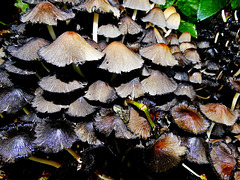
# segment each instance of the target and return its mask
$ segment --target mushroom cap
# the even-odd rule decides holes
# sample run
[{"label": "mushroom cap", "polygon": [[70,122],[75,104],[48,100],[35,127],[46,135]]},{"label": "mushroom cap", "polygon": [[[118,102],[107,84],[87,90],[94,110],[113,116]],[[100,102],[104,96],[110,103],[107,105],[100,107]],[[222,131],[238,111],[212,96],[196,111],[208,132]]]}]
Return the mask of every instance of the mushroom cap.
[{"label": "mushroom cap", "polygon": [[71,116],[78,117],[84,117],[92,113],[97,109],[95,108],[97,107],[93,106],[86,101],[84,97],[79,97],[79,98],[69,105],[68,111],[66,113]]},{"label": "mushroom cap", "polygon": [[151,23],[160,27],[166,27],[166,22],[165,17],[163,12],[160,8],[156,7],[155,7],[149,11],[149,13],[144,17],[140,19],[144,22],[151,22]]},{"label": "mushroom cap", "polygon": [[184,56],[190,61],[194,64],[202,62],[200,60],[200,57],[196,49],[186,49],[184,52]]},{"label": "mushroom cap", "polygon": [[142,42],[146,43],[150,43],[154,44],[159,43],[166,43],[165,40],[161,35],[158,30],[154,27],[151,27],[153,28],[146,32],[146,33],[143,39],[142,38]]},{"label": "mushroom cap", "polygon": [[38,50],[42,47],[49,44],[49,42],[41,38],[31,38],[31,40],[30,40],[22,46],[20,47],[13,46],[9,46],[7,49],[10,54],[15,57],[22,60],[28,61],[39,60],[40,58],[38,54]]},{"label": "mushroom cap", "polygon": [[181,128],[189,132],[196,134],[202,133],[207,131],[210,125],[210,123],[205,119],[202,116],[195,106],[187,104],[188,103],[180,103],[180,104],[173,107],[171,111],[171,113],[176,124]]},{"label": "mushroom cap", "polygon": [[185,42],[191,42],[191,34],[187,31],[183,32],[179,37],[179,41],[180,43]]},{"label": "mushroom cap", "polygon": [[142,27],[139,25],[134,21],[133,21],[131,17],[126,16],[122,18],[121,17],[119,25],[119,29],[121,33],[121,34],[125,35],[126,34],[130,34],[132,35],[140,33],[142,31]]},{"label": "mushroom cap", "polygon": [[103,25],[98,28],[98,34],[101,35],[102,35],[109,38],[115,38],[121,35],[121,34],[118,28],[116,28],[118,27],[112,24],[106,24],[108,25]]},{"label": "mushroom cap", "polygon": [[0,88],[12,87],[14,85],[9,78],[9,75],[6,71],[0,70]]},{"label": "mushroom cap", "polygon": [[70,12],[65,12],[61,10],[56,7],[51,3],[47,1],[43,1],[39,3],[32,9],[33,10],[29,9],[23,14],[22,15],[20,20],[23,22],[28,22],[28,21],[32,23],[42,23],[50,25],[57,25],[57,20],[59,20],[64,21],[72,18],[76,15],[73,12],[69,11]]},{"label": "mushroom cap", "polygon": [[25,2],[29,4],[37,4],[41,2],[42,1],[44,0],[23,0],[23,2]]},{"label": "mushroom cap", "polygon": [[54,3],[57,2],[61,2],[65,4],[65,3],[75,5],[79,4],[84,0],[49,0]]},{"label": "mushroom cap", "polygon": [[20,75],[27,75],[25,76],[29,75],[33,75],[37,73],[34,71],[27,70],[21,69],[17,67],[14,65],[16,63],[12,61],[6,61],[4,64],[5,70],[9,71],[8,72]]},{"label": "mushroom cap", "polygon": [[116,91],[107,83],[100,80],[97,80],[97,81],[91,84],[88,89],[85,95],[83,96],[89,100],[95,101],[99,101],[103,103],[109,103],[113,101],[117,98]]},{"label": "mushroom cap", "polygon": [[184,83],[179,83],[177,88],[174,92],[174,94],[178,95],[177,96],[181,95],[185,95],[192,99],[195,99],[196,97],[196,93],[192,85],[191,85]]},{"label": "mushroom cap", "polygon": [[38,123],[35,129],[36,134],[36,138],[33,143],[37,145],[39,147],[43,148],[43,151],[47,153],[56,153],[60,151],[65,148],[70,148],[77,138],[77,137],[74,131],[74,124],[69,121],[65,119],[57,119],[53,120],[49,119],[47,119],[43,121],[39,123]]},{"label": "mushroom cap", "polygon": [[129,82],[124,84],[122,84],[119,86],[115,88],[117,93],[120,97],[125,98],[129,96],[133,99],[136,98],[137,98],[143,95],[144,94],[144,90],[142,85],[140,81],[139,82],[139,78],[135,78],[133,79]]},{"label": "mushroom cap", "polygon": [[162,95],[167,94],[173,92],[177,89],[177,84],[173,79],[168,77],[166,74],[156,70],[152,70],[151,75],[148,77],[142,80],[141,83],[143,85],[144,91],[148,93],[153,96],[156,95]]},{"label": "mushroom cap", "polygon": [[166,20],[170,15],[172,15],[174,13],[176,13],[176,8],[174,6],[170,6],[164,10],[164,15]]},{"label": "mushroom cap", "polygon": [[120,15],[120,11],[115,7],[111,6],[111,4],[107,1],[109,0],[86,0],[86,1],[77,6],[76,6],[73,8],[81,11],[86,11],[90,13],[94,12],[101,13],[114,13],[112,14],[118,18]]},{"label": "mushroom cap", "polygon": [[65,32],[57,38],[54,42],[49,45],[42,47],[39,51],[39,55],[49,63],[61,67],[63,67],[72,63],[83,63],[86,61],[92,61],[101,59],[104,55],[105,54],[95,49],[83,38],[77,33],[72,31],[68,31],[66,32]]},{"label": "mushroom cap", "polygon": [[149,146],[144,154],[144,161],[146,165],[147,166],[152,170],[157,173],[164,172],[174,167],[182,160],[181,156],[185,155],[186,147],[180,145],[181,141],[180,140],[177,136],[172,133],[168,133],[166,134],[162,134],[154,143]]},{"label": "mushroom cap", "polygon": [[151,133],[151,128],[147,119],[139,115],[139,113],[135,110],[133,109],[135,108],[131,108],[130,111],[130,116],[129,121],[127,125],[129,129],[130,130],[136,135],[144,139],[146,139],[150,137]]},{"label": "mushroom cap", "polygon": [[167,28],[172,29],[178,29],[178,28],[180,24],[181,18],[179,14],[178,13],[174,13],[170,15],[166,20]]},{"label": "mushroom cap", "polygon": [[149,0],[152,2],[159,5],[165,5],[166,4],[166,0]]},{"label": "mushroom cap", "polygon": [[55,93],[67,93],[75,90],[84,88],[86,85],[86,83],[82,83],[78,81],[74,80],[70,82],[66,83],[62,81],[61,80],[56,78],[56,75],[52,75],[54,76],[47,76],[42,78],[38,83],[39,85],[43,90]]},{"label": "mushroom cap", "polygon": [[122,43],[118,41],[115,41],[111,43],[102,51],[107,54],[106,55],[104,59],[104,60],[99,67],[99,68],[108,70],[109,72],[118,73],[118,74],[122,72],[129,72],[135,69],[138,69],[142,67],[143,63],[143,61],[140,56],[128,48]]},{"label": "mushroom cap", "polygon": [[150,6],[149,0],[124,0],[122,6],[126,8],[134,9],[144,11],[149,11],[151,8],[151,4]]},{"label": "mushroom cap", "polygon": [[139,50],[140,55],[153,61],[153,63],[164,66],[173,66],[178,64],[178,61],[176,60],[175,59],[171,52],[169,48],[166,44],[162,43],[158,43],[158,44],[151,45],[143,48]]},{"label": "mushroom cap", "polygon": [[235,110],[233,111],[224,105],[220,103],[207,103],[209,104],[201,105],[199,106],[202,113],[209,119],[217,123],[224,124],[228,126],[232,126],[235,123],[239,116],[239,113]]},{"label": "mushroom cap", "polygon": [[183,52],[187,49],[196,49],[197,48],[196,45],[192,44],[194,43],[188,42],[182,42],[179,47],[181,52]]}]

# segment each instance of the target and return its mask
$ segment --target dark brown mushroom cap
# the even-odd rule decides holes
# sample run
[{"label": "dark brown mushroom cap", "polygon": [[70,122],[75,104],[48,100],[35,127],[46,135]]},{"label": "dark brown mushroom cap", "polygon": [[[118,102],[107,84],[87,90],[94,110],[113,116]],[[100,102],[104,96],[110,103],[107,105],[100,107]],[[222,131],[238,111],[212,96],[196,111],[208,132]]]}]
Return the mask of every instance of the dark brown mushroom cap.
[{"label": "dark brown mushroom cap", "polygon": [[109,84],[100,80],[98,80],[90,85],[85,95],[83,96],[89,100],[95,101],[99,101],[103,103],[109,103],[115,100],[117,97],[115,89],[110,86],[109,85]]},{"label": "dark brown mushroom cap", "polygon": [[108,25],[103,25],[98,28],[98,35],[102,35],[109,38],[115,38],[121,35],[120,31],[119,31],[118,27],[112,24],[106,24]]},{"label": "dark brown mushroom cap", "polygon": [[15,113],[25,106],[27,104],[32,102],[33,96],[27,93],[21,89],[17,88],[11,88],[3,91],[1,91],[0,98],[0,113],[6,112],[7,113]]},{"label": "dark brown mushroom cap", "polygon": [[138,69],[142,67],[143,63],[143,61],[140,56],[128,48],[122,43],[118,41],[113,41],[115,42],[110,43],[103,51],[106,55],[103,62],[100,64],[99,68],[108,70],[109,72],[118,73],[118,74],[122,72],[129,72],[135,69]]},{"label": "dark brown mushroom cap", "polygon": [[232,126],[237,120],[239,116],[239,113],[235,110],[233,111],[224,105],[220,103],[207,103],[209,104],[201,105],[199,106],[202,113],[209,119],[217,123],[219,123],[224,124],[228,126]]},{"label": "dark brown mushroom cap", "polygon": [[0,131],[1,136],[0,141],[0,150],[1,160],[4,162],[15,162],[16,159],[30,156],[35,149],[34,144],[31,142],[34,140],[32,128],[33,125],[30,123],[21,123],[19,124],[10,124],[6,126],[1,128],[1,133]]},{"label": "dark brown mushroom cap", "polygon": [[236,158],[238,155],[236,154],[236,150],[235,150],[226,144],[222,142],[212,145],[212,147],[210,153],[211,162],[218,175],[219,175],[221,179],[230,179],[233,175],[233,173],[232,173],[235,168],[237,164]]},{"label": "dark brown mushroom cap", "polygon": [[79,97],[79,98],[69,105],[68,111],[66,113],[71,116],[78,117],[84,117],[92,113],[96,110],[97,107],[95,106],[93,106],[86,101],[84,97]]},{"label": "dark brown mushroom cap", "polygon": [[146,165],[150,169],[157,173],[164,172],[174,167],[182,160],[181,156],[185,155],[186,147],[180,145],[181,141],[180,140],[177,136],[172,133],[166,133],[168,134],[163,134],[158,138],[154,144],[147,147],[146,151],[144,154],[144,161]]},{"label": "dark brown mushroom cap", "polygon": [[75,128],[75,132],[78,138],[79,139],[83,142],[87,142],[89,144],[99,146],[97,145],[101,145],[104,143],[100,141],[97,137],[95,133],[95,129],[93,123],[94,122],[80,122],[79,124],[78,122]]},{"label": "dark brown mushroom cap", "polygon": [[104,55],[105,54],[95,49],[89,44],[87,43],[85,39],[81,37],[78,33],[72,31],[68,31],[66,32],[65,32],[57,38],[54,42],[49,45],[42,47],[39,51],[39,55],[49,63],[61,67],[63,67],[72,63],[83,63],[87,61],[92,61],[101,59]]},{"label": "dark brown mushroom cap", "polygon": [[54,76],[47,76],[42,78],[38,83],[39,85],[43,90],[55,93],[68,93],[75,90],[84,88],[86,85],[86,83],[84,83],[74,80],[67,83],[62,81],[61,80],[56,78],[56,75],[52,75]]},{"label": "dark brown mushroom cap", "polygon": [[144,22],[149,22],[160,27],[166,27],[167,24],[166,23],[165,17],[163,12],[160,8],[156,7],[155,7],[149,11],[149,13],[144,17],[140,19]]},{"label": "dark brown mushroom cap", "polygon": [[82,11],[86,11],[90,13],[94,12],[101,13],[113,13],[114,16],[119,17],[120,15],[120,11],[115,7],[111,6],[111,4],[107,1],[109,0],[86,0],[86,1],[77,6],[76,5],[73,9],[79,10]]},{"label": "dark brown mushroom cap", "polygon": [[175,59],[171,52],[169,48],[166,44],[162,43],[158,43],[158,44],[151,45],[143,48],[139,50],[140,55],[153,61],[153,63],[164,66],[173,66],[178,64],[178,61],[176,60]]},{"label": "dark brown mushroom cap", "polygon": [[209,127],[210,123],[205,119],[202,116],[196,107],[192,105],[190,105],[186,103],[180,103],[172,108],[171,113],[171,114],[173,117],[175,123],[181,128],[189,132],[196,134],[202,133],[207,131]]},{"label": "dark brown mushroom cap", "polygon": [[149,93],[149,94],[154,96],[155,95],[162,95],[167,94],[173,92],[177,89],[177,84],[173,79],[168,77],[166,74],[156,70],[152,70],[151,75],[148,77],[142,80],[141,82],[143,86],[145,92]]},{"label": "dark brown mushroom cap", "polygon": [[59,20],[64,21],[72,18],[76,15],[73,12],[69,11],[70,12],[65,12],[59,9],[49,2],[47,1],[43,1],[38,4],[31,10],[32,9],[27,10],[23,15],[22,13],[21,20],[23,22],[28,22],[28,21],[32,23],[42,23],[50,25],[57,25],[57,20]]},{"label": "dark brown mushroom cap", "polygon": [[122,6],[126,8],[134,9],[144,11],[149,11],[151,8],[149,1],[150,0],[124,0]]},{"label": "dark brown mushroom cap", "polygon": [[115,88],[117,93],[120,97],[125,98],[129,96],[133,99],[136,98],[137,98],[143,95],[144,94],[144,90],[142,85],[139,79],[140,78],[136,78],[132,79],[130,82],[123,84],[122,84],[119,86]]},{"label": "dark brown mushroom cap", "polygon": [[135,110],[133,109],[135,108],[131,108],[130,111],[130,116],[129,121],[127,125],[130,130],[136,135],[144,139],[146,139],[150,137],[151,133],[151,128],[147,119],[139,115],[139,113]]},{"label": "dark brown mushroom cap", "polygon": [[126,34],[130,34],[132,35],[140,33],[142,31],[142,27],[139,25],[133,20],[132,19],[131,17],[126,16],[122,18],[121,17],[119,24],[119,29],[121,33],[121,34],[125,35]]},{"label": "dark brown mushroom cap", "polygon": [[7,49],[9,53],[13,56],[22,60],[28,61],[39,60],[40,58],[38,54],[38,50],[42,47],[49,44],[49,42],[41,38],[33,38],[26,43],[20,47],[13,46],[9,46]]},{"label": "dark brown mushroom cap", "polygon": [[38,147],[43,148],[43,151],[47,153],[56,153],[60,151],[65,148],[71,148],[72,144],[76,141],[77,137],[74,131],[74,124],[69,121],[65,119],[57,119],[53,120],[47,119],[46,120],[41,122],[42,123],[38,123],[35,129],[36,134],[36,138],[33,143],[37,145]]}]

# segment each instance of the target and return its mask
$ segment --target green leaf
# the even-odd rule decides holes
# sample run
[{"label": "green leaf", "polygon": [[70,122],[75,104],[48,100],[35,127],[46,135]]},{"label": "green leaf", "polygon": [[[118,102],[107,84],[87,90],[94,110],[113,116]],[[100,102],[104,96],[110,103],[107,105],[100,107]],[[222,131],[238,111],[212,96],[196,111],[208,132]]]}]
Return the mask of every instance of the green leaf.
[{"label": "green leaf", "polygon": [[166,0],[166,2],[164,6],[161,5],[160,8],[163,9],[167,8],[171,6],[175,3],[176,0]]},{"label": "green leaf", "polygon": [[29,7],[30,6],[26,3],[22,2],[22,0],[16,0],[14,4],[15,7],[19,8],[22,12],[21,13],[27,12],[26,11]]},{"label": "green leaf", "polygon": [[232,9],[236,9],[236,8],[240,7],[240,0],[233,0],[231,3],[231,5]]},{"label": "green leaf", "polygon": [[195,18],[197,17],[197,13],[199,5],[199,0],[178,0],[177,3],[177,5],[179,9],[182,13],[188,17],[195,17]]},{"label": "green leaf", "polygon": [[188,31],[191,35],[192,37],[197,38],[198,33],[197,35],[196,25],[185,21],[183,20],[181,20],[178,30],[182,33],[186,31]]},{"label": "green leaf", "polygon": [[201,21],[215,14],[223,8],[227,2],[227,0],[200,0],[200,2],[197,14],[197,20]]}]

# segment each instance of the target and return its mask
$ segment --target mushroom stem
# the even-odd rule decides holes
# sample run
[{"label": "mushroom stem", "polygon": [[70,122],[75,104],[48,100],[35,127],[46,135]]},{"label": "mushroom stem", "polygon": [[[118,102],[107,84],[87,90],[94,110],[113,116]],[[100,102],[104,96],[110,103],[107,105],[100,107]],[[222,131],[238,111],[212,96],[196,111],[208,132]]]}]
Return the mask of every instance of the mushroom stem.
[{"label": "mushroom stem", "polygon": [[57,168],[61,167],[61,164],[55,161],[50,160],[46,159],[33,156],[30,156],[29,159],[30,160],[40,163],[53,166],[53,167]]},{"label": "mushroom stem", "polygon": [[207,137],[206,142],[209,142],[212,131],[215,124],[216,123],[212,122],[210,127],[207,132],[206,131]]},{"label": "mushroom stem", "polygon": [[41,79],[41,75],[40,77],[39,73],[35,73],[36,77],[39,79]]},{"label": "mushroom stem", "polygon": [[232,76],[234,77],[238,76],[240,73],[240,67],[239,70]]},{"label": "mushroom stem", "polygon": [[111,83],[117,76],[117,74],[115,73],[113,73],[111,79]]},{"label": "mushroom stem", "polygon": [[26,110],[28,109],[24,107],[23,110],[27,116],[29,113],[30,115],[30,111]]},{"label": "mushroom stem", "polygon": [[132,18],[135,22],[137,14],[137,9],[134,9],[133,16],[132,14]]},{"label": "mushroom stem", "polygon": [[56,38],[56,34],[55,33],[52,25],[47,25],[48,30],[50,35],[53,40],[57,39]]},{"label": "mushroom stem", "polygon": [[74,69],[80,76],[85,77],[79,66],[73,63],[72,64],[72,65]]},{"label": "mushroom stem", "polygon": [[45,70],[49,73],[50,73],[50,70],[46,67],[42,61],[41,60],[41,64]]},{"label": "mushroom stem", "polygon": [[182,163],[182,166],[192,173],[194,175],[198,177],[202,180],[207,180],[206,176],[204,174],[200,175],[198,174],[186,165],[187,164]]},{"label": "mushroom stem", "polygon": [[155,130],[155,126],[156,128],[155,124],[151,118],[147,107],[145,104],[134,101],[130,99],[126,99],[124,102],[125,105],[129,104],[129,103],[134,105],[138,107],[140,110],[144,112],[150,125],[153,130]]},{"label": "mushroom stem", "polygon": [[0,113],[0,118],[4,118],[4,117],[2,113]]},{"label": "mushroom stem", "polygon": [[97,43],[98,43],[98,39],[97,34],[98,28],[99,14],[94,12],[93,25],[93,35],[92,33],[93,37],[93,40]]},{"label": "mushroom stem", "polygon": [[240,93],[236,92],[233,98],[231,108],[232,112],[234,110],[237,103],[237,101],[240,95]]},{"label": "mushroom stem", "polygon": [[125,35],[123,35],[121,41],[124,45]]},{"label": "mushroom stem", "polygon": [[68,151],[78,162],[81,158],[76,152],[71,149],[66,149],[64,150]]}]

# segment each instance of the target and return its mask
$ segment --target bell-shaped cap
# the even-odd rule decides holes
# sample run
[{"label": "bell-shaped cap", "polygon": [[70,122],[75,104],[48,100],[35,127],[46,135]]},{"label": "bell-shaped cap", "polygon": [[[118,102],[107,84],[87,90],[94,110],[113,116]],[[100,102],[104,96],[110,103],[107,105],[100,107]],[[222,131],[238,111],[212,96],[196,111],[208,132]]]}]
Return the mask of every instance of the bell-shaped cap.
[{"label": "bell-shaped cap", "polygon": [[150,6],[149,0],[124,0],[123,4],[122,5],[123,7],[133,9],[144,11],[149,11],[151,8],[151,4]]},{"label": "bell-shaped cap", "polygon": [[98,28],[98,35],[103,35],[104,37],[111,38],[115,38],[121,35],[120,31],[119,31],[118,27],[112,24],[106,24],[108,25],[103,25]]},{"label": "bell-shaped cap", "polygon": [[119,24],[119,29],[121,33],[121,34],[125,35],[126,34],[130,34],[132,35],[140,33],[142,31],[142,27],[139,25],[133,20],[132,19],[131,17],[126,16],[122,18],[121,17]]},{"label": "bell-shaped cap", "polygon": [[178,29],[178,28],[180,24],[181,19],[180,14],[176,13],[174,13],[170,15],[166,20],[166,24],[167,28],[172,29]]},{"label": "bell-shaped cap", "polygon": [[167,24],[166,23],[165,17],[163,12],[160,8],[156,7],[155,7],[149,11],[149,13],[144,17],[140,19],[144,22],[149,22],[160,27],[166,27]]}]

